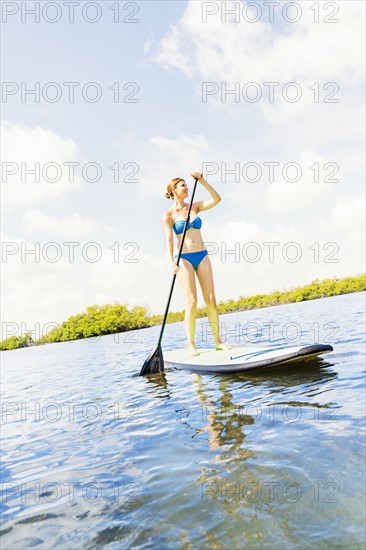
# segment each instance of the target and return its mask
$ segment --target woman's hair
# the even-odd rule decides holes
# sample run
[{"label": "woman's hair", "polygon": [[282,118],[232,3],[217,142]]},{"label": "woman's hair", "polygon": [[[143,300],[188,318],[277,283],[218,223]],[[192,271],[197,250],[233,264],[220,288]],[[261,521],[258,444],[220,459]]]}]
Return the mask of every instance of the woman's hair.
[{"label": "woman's hair", "polygon": [[165,197],[168,199],[174,199],[173,190],[177,184],[181,181],[185,181],[181,178],[174,178],[172,179],[171,179],[167,186],[167,192],[165,193]]}]

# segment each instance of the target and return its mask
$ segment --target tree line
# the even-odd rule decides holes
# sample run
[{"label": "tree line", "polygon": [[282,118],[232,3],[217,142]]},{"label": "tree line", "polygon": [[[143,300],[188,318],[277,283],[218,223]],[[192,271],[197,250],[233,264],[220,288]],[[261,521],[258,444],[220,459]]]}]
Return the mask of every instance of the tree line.
[{"label": "tree line", "polygon": [[[27,332],[22,336],[11,336],[0,343],[0,350],[2,351],[49,343],[66,341],[127,331],[135,330],[161,324],[163,319],[163,315],[151,315],[145,307],[137,306],[129,309],[125,304],[115,304],[95,305],[87,307],[85,312],[74,315],[37,340],[33,340],[31,334]],[[303,287],[297,287],[287,291],[274,291],[269,294],[259,294],[248,297],[241,296],[236,300],[222,301],[218,303],[218,313],[222,314],[303,301],[362,291],[366,290],[366,273],[356,276],[351,276],[340,279],[336,277],[331,279],[315,280]],[[182,321],[184,317],[185,311],[167,313],[167,323]],[[206,316],[206,307],[197,309],[197,318]]]}]

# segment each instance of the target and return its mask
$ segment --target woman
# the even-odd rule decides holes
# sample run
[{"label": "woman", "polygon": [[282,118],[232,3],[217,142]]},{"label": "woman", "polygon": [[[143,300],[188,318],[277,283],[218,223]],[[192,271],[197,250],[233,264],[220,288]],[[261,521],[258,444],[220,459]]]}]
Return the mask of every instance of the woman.
[{"label": "woman", "polygon": [[193,178],[198,180],[208,191],[212,198],[208,200],[192,203],[190,218],[185,237],[179,267],[175,261],[178,255],[173,256],[173,230],[177,237],[177,245],[179,250],[189,207],[185,201],[188,195],[188,188],[186,182],[180,178],[175,178],[170,181],[167,187],[166,198],[175,200],[173,206],[164,212],[163,217],[167,249],[173,271],[177,276],[186,298],[185,326],[190,354],[194,356],[199,355],[195,345],[195,335],[197,300],[197,296],[195,274],[200,284],[207,310],[207,314],[215,343],[216,349],[231,349],[231,347],[221,342],[217,307],[216,302],[211,262],[203,242],[200,230],[202,222],[197,214],[213,207],[221,201],[220,195],[208,184],[200,173],[195,172],[191,174]]}]

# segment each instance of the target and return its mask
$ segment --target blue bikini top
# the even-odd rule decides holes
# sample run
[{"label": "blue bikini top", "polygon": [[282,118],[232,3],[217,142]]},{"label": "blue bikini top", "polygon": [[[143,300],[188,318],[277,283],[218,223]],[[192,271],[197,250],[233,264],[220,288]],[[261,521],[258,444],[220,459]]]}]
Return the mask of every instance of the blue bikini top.
[{"label": "blue bikini top", "polygon": [[[186,220],[178,220],[178,221],[174,223],[173,228],[174,231],[177,235],[183,233]],[[187,225],[187,230],[192,227],[196,229],[200,229],[202,225],[202,221],[198,216],[192,221],[194,222],[189,222]]]}]

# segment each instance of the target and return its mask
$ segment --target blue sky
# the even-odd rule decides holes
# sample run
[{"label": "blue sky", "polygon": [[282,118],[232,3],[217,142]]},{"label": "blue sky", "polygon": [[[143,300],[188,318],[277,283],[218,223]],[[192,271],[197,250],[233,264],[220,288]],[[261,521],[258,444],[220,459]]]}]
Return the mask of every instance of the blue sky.
[{"label": "blue sky", "polygon": [[[147,306],[153,312],[163,312],[172,275],[166,255],[161,213],[172,204],[163,197],[168,180],[178,175],[190,182],[190,172],[217,165],[217,173],[205,176],[223,198],[220,204],[203,214],[202,239],[211,246],[218,301],[304,284],[316,278],[357,274],[364,270],[364,184],[363,32],[364,8],[363,2],[337,2],[338,13],[332,16],[320,2],[320,22],[315,24],[309,2],[300,2],[301,18],[295,24],[283,20],[284,1],[275,9],[275,22],[269,24],[264,2],[257,2],[264,16],[255,23],[229,18],[223,23],[221,11],[202,22],[203,3],[195,1],[157,2],[120,2],[122,18],[138,5],[137,23],[113,23],[112,2],[100,2],[101,19],[92,25],[81,18],[81,5],[75,8],[75,23],[70,23],[64,2],[58,2],[62,20],[54,24],[28,16],[21,22],[21,5],[34,6],[35,2],[2,3],[18,5],[20,11],[2,24],[2,81],[32,88],[37,81],[41,87],[56,81],[63,95],[57,103],[29,98],[22,103],[19,93],[2,100],[2,161],[27,165],[56,163],[63,169],[60,182],[34,182],[30,175],[22,182],[18,173],[2,183],[3,217],[2,238],[8,252],[3,266],[3,321],[29,328],[36,323],[59,322],[91,305],[116,302]],[[202,82],[239,86],[240,93],[248,82],[256,82],[263,96],[257,103],[231,96],[220,102],[220,93],[202,100]],[[99,163],[103,175],[96,183],[85,181],[78,167],[74,184],[69,182],[64,162]],[[45,246],[51,242],[58,243],[63,256],[55,263],[41,256],[38,263],[29,255],[22,261],[20,247]],[[123,96],[133,89],[123,90],[124,83],[135,83],[137,103],[114,103],[110,86],[119,81]],[[137,182],[114,182],[109,167],[118,162],[124,178],[129,170],[125,163],[138,164]],[[83,100],[79,89],[95,81],[103,93],[97,104]],[[296,184],[284,180],[281,169],[290,162],[300,164],[303,174]],[[101,260],[91,264],[79,252],[87,242],[99,243]],[[299,102],[283,101],[282,90],[292,81],[302,91]],[[263,175],[256,184],[242,175],[247,163],[257,163]],[[170,309],[183,309],[184,298],[177,284]],[[70,261],[64,242],[80,242],[74,263]],[[224,175],[221,165],[240,167],[240,180]],[[68,102],[66,82],[79,82],[74,103]],[[273,183],[268,180],[267,162],[281,163]],[[257,262],[247,260],[248,242],[262,253]],[[273,103],[268,101],[266,82],[278,82]],[[118,241],[124,261],[115,262],[110,247]],[[302,253],[297,263],[283,258],[283,250]],[[267,242],[277,243],[274,261],[269,261]],[[320,163],[320,181],[315,183],[311,166]],[[239,247],[240,257],[225,256],[224,250]],[[198,187],[196,200],[207,199],[207,191]],[[325,181],[335,166],[339,167],[334,182]],[[319,84],[320,102],[314,102],[314,82]],[[337,103],[323,102],[333,90]],[[339,22],[325,24],[325,15]],[[134,263],[125,258],[134,249]],[[11,247],[19,247],[19,253],[9,254]],[[247,2],[236,2],[242,11]],[[204,305],[199,291],[200,306]]]}]

